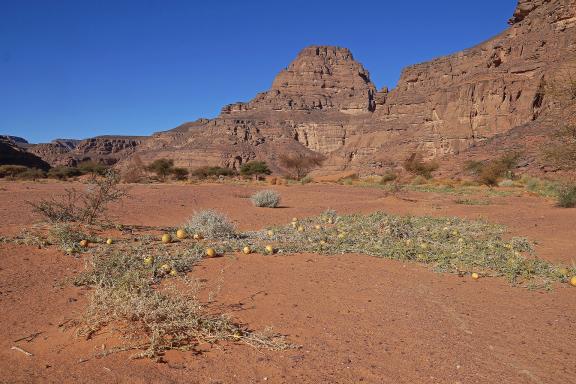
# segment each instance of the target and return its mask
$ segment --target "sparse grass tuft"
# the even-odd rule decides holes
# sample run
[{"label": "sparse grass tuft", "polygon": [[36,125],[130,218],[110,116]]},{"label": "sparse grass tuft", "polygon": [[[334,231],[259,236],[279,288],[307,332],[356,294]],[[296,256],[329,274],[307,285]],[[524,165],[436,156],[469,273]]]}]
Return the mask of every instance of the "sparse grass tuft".
[{"label": "sparse grass tuft", "polygon": [[251,196],[251,200],[254,206],[259,207],[275,208],[279,206],[280,202],[280,194],[273,190],[263,190],[256,193]]},{"label": "sparse grass tuft", "polygon": [[488,200],[484,200],[466,199],[458,199],[454,201],[456,204],[465,205],[490,205],[490,201]]}]

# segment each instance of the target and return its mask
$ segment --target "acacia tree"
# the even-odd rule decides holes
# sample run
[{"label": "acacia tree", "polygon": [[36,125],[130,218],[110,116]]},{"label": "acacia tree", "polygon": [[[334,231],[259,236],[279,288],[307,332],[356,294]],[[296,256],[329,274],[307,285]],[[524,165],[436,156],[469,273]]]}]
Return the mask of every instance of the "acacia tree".
[{"label": "acacia tree", "polygon": [[240,174],[244,176],[251,176],[257,179],[264,175],[268,175],[271,174],[271,171],[266,163],[262,161],[250,161],[241,166]]},{"label": "acacia tree", "polygon": [[167,176],[171,175],[174,165],[174,160],[170,159],[161,158],[154,161],[146,167],[147,170],[156,174],[161,180],[165,180]]},{"label": "acacia tree", "polygon": [[280,165],[285,168],[290,172],[290,176],[295,179],[299,180],[306,176],[307,174],[315,168],[321,165],[324,159],[321,155],[317,154],[309,153],[289,153],[285,154],[282,154],[279,159],[280,161]]}]

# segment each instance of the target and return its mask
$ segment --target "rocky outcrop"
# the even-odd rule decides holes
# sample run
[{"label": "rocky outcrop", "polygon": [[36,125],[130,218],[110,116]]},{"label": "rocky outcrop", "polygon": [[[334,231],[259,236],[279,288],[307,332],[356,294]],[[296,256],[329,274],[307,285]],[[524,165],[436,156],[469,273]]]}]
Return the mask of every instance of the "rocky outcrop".
[{"label": "rocky outcrop", "polygon": [[369,74],[360,63],[354,60],[351,52],[345,48],[325,46],[311,46],[302,50],[291,64],[277,75],[270,90],[259,95],[249,103],[239,103],[228,106],[223,109],[223,114],[247,111],[322,111],[329,110],[352,114],[373,111],[375,106],[374,97],[376,90],[369,78]]}]

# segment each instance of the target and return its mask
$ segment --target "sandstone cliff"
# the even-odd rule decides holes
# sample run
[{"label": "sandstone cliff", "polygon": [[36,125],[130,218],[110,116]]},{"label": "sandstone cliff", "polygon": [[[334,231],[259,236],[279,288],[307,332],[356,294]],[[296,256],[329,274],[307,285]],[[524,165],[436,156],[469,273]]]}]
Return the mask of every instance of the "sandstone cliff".
[{"label": "sandstone cliff", "polygon": [[205,165],[220,165],[237,168],[248,160],[265,159],[276,169],[278,154],[288,151],[317,152],[327,157],[321,172],[352,170],[362,173],[379,173],[400,163],[413,152],[422,152],[426,157],[450,158],[474,148],[484,147],[494,137],[500,137],[518,127],[530,125],[530,133],[550,129],[550,124],[539,125],[540,120],[554,121],[552,110],[553,100],[544,92],[546,83],[576,71],[576,0],[520,0],[506,31],[479,45],[452,55],[408,67],[403,72],[396,88],[377,90],[365,68],[356,61],[348,49],[337,47],[313,46],[303,49],[291,64],[278,74],[269,90],[258,95],[251,101],[224,106],[219,117],[211,120],[203,119],[145,138],[94,138],[70,145],[60,142],[32,147],[32,151],[52,163],[72,163],[91,158],[110,163],[123,160],[136,153],[146,162],[162,157],[173,158],[177,166],[194,167]]}]

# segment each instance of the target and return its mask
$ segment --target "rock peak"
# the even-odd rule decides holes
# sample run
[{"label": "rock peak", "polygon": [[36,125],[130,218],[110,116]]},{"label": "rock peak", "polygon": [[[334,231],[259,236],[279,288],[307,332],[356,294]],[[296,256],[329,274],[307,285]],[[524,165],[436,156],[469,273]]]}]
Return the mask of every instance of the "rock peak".
[{"label": "rock peak", "polygon": [[264,112],[268,111],[295,111],[330,110],[350,114],[356,114],[373,111],[376,88],[370,80],[369,72],[359,62],[355,61],[349,49],[335,46],[308,46],[299,52],[296,58],[289,65],[276,76],[270,90],[259,95],[249,103],[241,103],[228,106],[223,109],[223,113],[246,111]]}]

